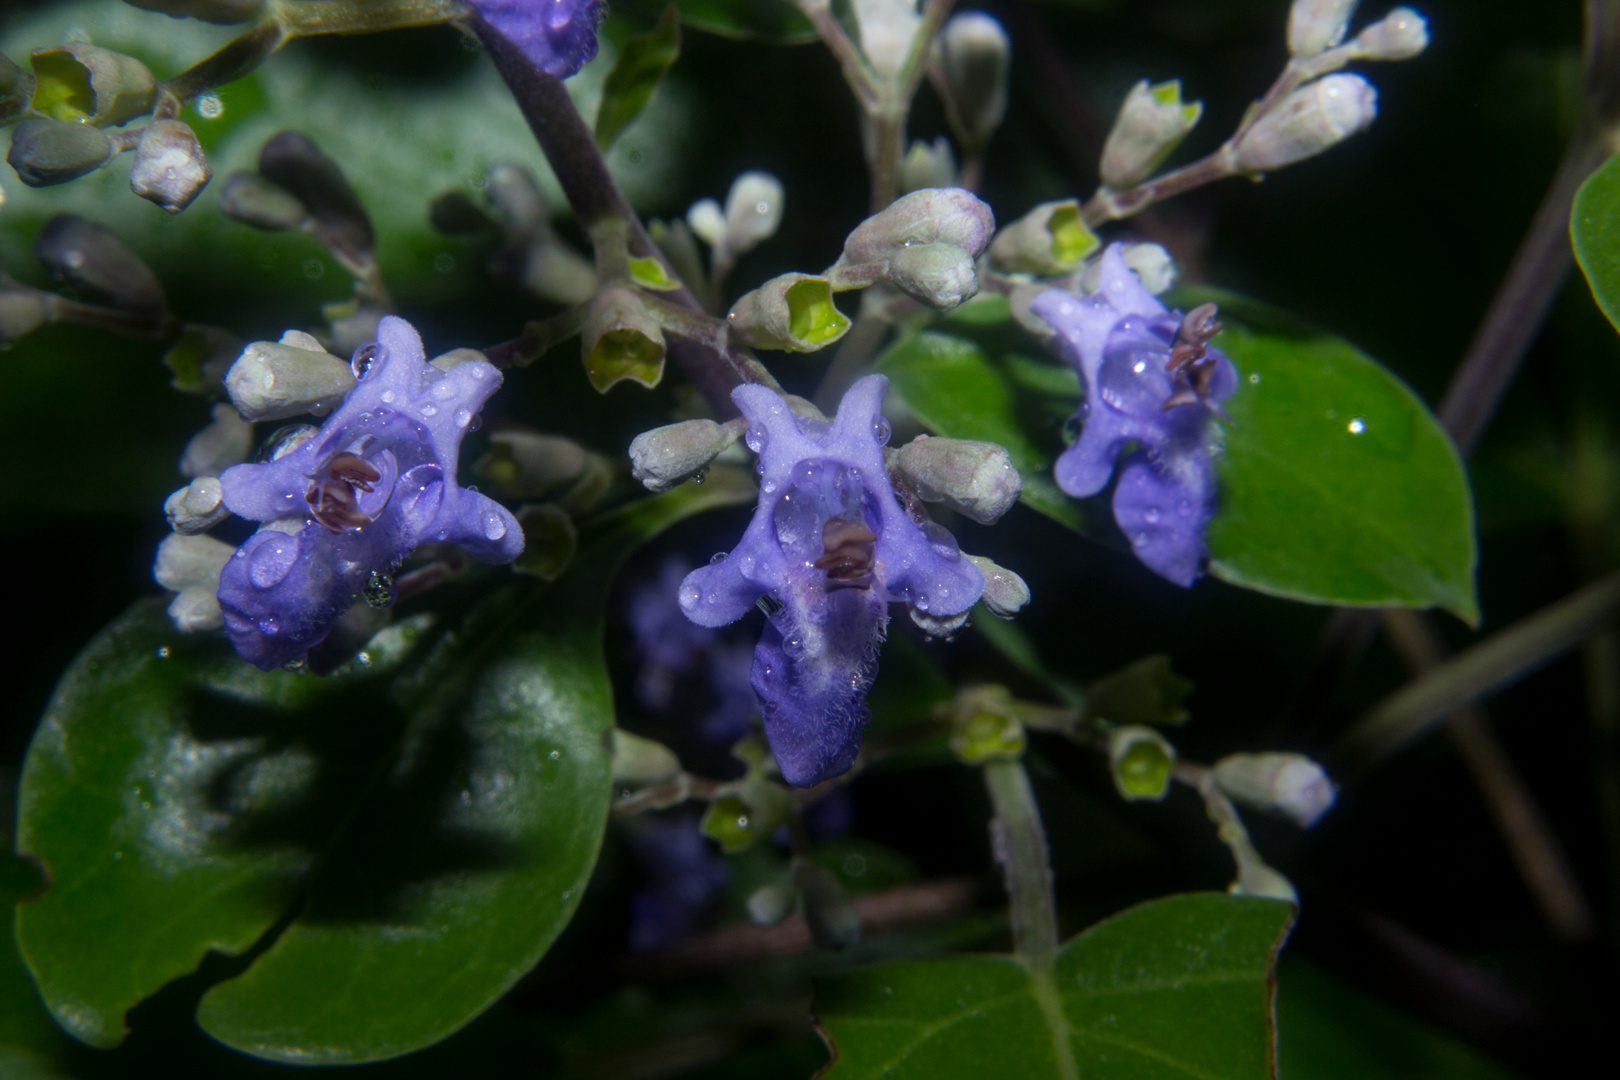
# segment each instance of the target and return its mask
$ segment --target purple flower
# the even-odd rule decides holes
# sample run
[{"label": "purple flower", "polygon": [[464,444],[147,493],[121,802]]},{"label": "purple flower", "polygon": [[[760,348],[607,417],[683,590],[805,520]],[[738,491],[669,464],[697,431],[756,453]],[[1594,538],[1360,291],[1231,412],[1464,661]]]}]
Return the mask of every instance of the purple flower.
[{"label": "purple flower", "polygon": [[786,782],[808,787],[851,768],[870,714],[864,701],[874,676],[891,600],[936,617],[960,614],[980,598],[983,575],[961,554],[949,532],[932,522],[916,523],[898,503],[882,458],[890,427],[880,412],[887,379],[869,375],[848,390],[832,423],[795,416],[782,396],[756,384],[737,387],[731,396],[751,424],[746,442],[759,455],[760,499],[751,523],[729,557],[688,574],[677,596],[686,616],[703,626],[719,626],[738,620],[766,595],[775,603],[753,657],[752,685],[761,702],[767,735]]},{"label": "purple flower", "polygon": [[1098,291],[1082,297],[1054,289],[1039,294],[1030,307],[1056,331],[1053,348],[1078,370],[1085,392],[1081,438],[1061,455],[1054,468],[1056,483],[1075,498],[1094,495],[1106,486],[1122,449],[1132,442],[1138,446],[1120,462],[1113,503],[1115,517],[1139,559],[1155,572],[1179,585],[1190,586],[1199,574],[1205,553],[1204,532],[1214,507],[1214,455],[1219,449],[1218,403],[1234,394],[1238,376],[1230,360],[1207,343],[1219,330],[1213,305],[1205,305],[1186,315],[1168,311],[1137,279],[1116,243],[1103,254]]},{"label": "purple flower", "polygon": [[234,554],[222,572],[218,594],[227,631],[240,655],[265,671],[300,659],[369,586],[387,588],[388,575],[421,543],[454,542],[483,562],[509,562],[523,550],[522,528],[504,507],[455,483],[459,445],[479,409],[501,382],[501,374],[485,360],[471,360],[445,370],[426,363],[421,340],[409,323],[392,316],[381,319],[377,343],[357,349],[353,362],[358,384],[318,430],[306,429],[302,441],[283,443],[268,461],[234,466],[220,476],[224,504],[232,513],[264,524]]},{"label": "purple flower", "polygon": [[597,31],[607,13],[605,0],[469,0],[473,7],[497,30],[521,50],[536,67],[557,78],[564,79],[576,74],[597,53]]},{"label": "purple flower", "polygon": [[648,951],[669,947],[689,935],[713,906],[729,879],[729,867],[700,831],[697,818],[689,813],[638,820],[630,826],[629,839],[632,851],[647,873],[648,883],[631,897],[630,948],[634,951]]},{"label": "purple flower", "polygon": [[670,708],[678,680],[688,676],[705,683],[714,705],[699,723],[703,737],[727,745],[749,733],[751,718],[759,708],[750,680],[751,651],[744,643],[725,640],[717,630],[695,624],[684,616],[676,599],[681,582],[690,570],[690,564],[674,555],[664,562],[656,579],[632,591],[628,605],[628,623],[644,662],[636,683],[636,696],[644,707],[660,714]]}]

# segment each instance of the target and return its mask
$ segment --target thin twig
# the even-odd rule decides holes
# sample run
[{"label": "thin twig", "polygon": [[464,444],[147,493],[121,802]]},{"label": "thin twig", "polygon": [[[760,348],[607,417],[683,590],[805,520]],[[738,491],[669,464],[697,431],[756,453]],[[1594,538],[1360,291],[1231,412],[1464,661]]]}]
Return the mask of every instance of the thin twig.
[{"label": "thin twig", "polygon": [[[1489,728],[1485,717],[1475,706],[1463,706],[1446,717],[1447,734],[1480,791],[1517,870],[1550,928],[1565,941],[1589,940],[1596,930],[1592,910],[1557,838],[1521,775]],[[1444,663],[1446,650],[1430,622],[1419,613],[1394,609],[1383,614],[1387,639],[1414,675],[1424,675]]]},{"label": "thin twig", "polygon": [[1005,885],[1011,902],[1014,951],[1036,968],[1049,969],[1058,945],[1056,910],[1047,840],[1025,767],[1020,760],[994,760],[982,766],[995,815],[991,823],[994,855],[1002,867]]},{"label": "thin twig", "polygon": [[1423,734],[1453,710],[1511,685],[1612,623],[1620,609],[1620,571],[1604,577],[1474,645],[1392,693],[1352,725],[1333,747],[1332,756],[1348,767],[1363,768],[1382,759]]}]

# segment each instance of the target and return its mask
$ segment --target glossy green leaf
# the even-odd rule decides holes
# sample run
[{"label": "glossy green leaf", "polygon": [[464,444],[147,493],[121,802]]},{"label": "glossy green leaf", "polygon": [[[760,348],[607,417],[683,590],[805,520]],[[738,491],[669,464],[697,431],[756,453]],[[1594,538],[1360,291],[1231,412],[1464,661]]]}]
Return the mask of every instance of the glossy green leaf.
[{"label": "glossy green leaf", "polygon": [[1292,921],[1292,907],[1280,902],[1195,893],[1145,903],[1092,927],[1062,947],[1049,979],[1033,975],[1021,960],[1005,956],[964,956],[889,964],[819,980],[815,1013],[835,1058],[828,1080],[948,1080],[1017,1077],[1021,1080],[1178,1080],[1244,1080],[1275,1075],[1274,961]]},{"label": "glossy green leaf", "polygon": [[1085,508],[1058,490],[1051,476],[1051,460],[1027,433],[1029,420],[1020,414],[1020,407],[1005,371],[980,346],[963,338],[929,331],[904,338],[883,354],[876,369],[891,379],[891,394],[899,398],[924,426],[941,435],[994,442],[1007,449],[1023,480],[1022,502],[1077,531],[1087,531]]},{"label": "glossy green leaf", "polygon": [[[28,971],[17,952],[11,934],[6,933],[0,941],[0,1076],[10,1080],[56,1080],[64,1075],[58,1068],[66,1040],[43,1007]],[[0,851],[0,910],[9,912],[17,901],[32,894],[42,887],[44,881],[35,868],[7,851]],[[0,824],[4,823],[5,810],[0,808]],[[6,793],[6,787],[0,785],[0,797]]]},{"label": "glossy green leaf", "polygon": [[603,600],[618,560],[643,539],[693,512],[754,497],[748,480],[717,469],[708,483],[633,503],[583,527],[577,568],[555,584],[516,579],[478,607],[454,633],[407,619],[372,640],[363,659],[331,678],[260,672],[239,661],[220,638],[177,635],[157,601],[142,602],[95,638],[67,671],[29,749],[21,784],[18,844],[48,867],[50,891],[18,910],[18,943],[54,1016],[73,1034],[97,1046],[119,1042],[126,1010],[215,951],[241,954],[288,913],[297,916],[245,972],[206,995],[199,1019],[215,1038],[252,1054],[304,1063],[378,1060],[431,1044],[476,1016],[534,964],[571,916],[595,860],[610,797],[606,731],[613,715],[600,641]]},{"label": "glossy green leaf", "polygon": [[595,124],[595,138],[599,146],[605,148],[611,145],[620,132],[639,116],[680,54],[680,14],[678,8],[671,4],[648,32],[628,38],[622,45],[615,65],[605,78]]},{"label": "glossy green leaf", "polygon": [[1448,436],[1416,395],[1390,372],[1341,339],[1318,333],[1260,332],[1232,324],[1217,341],[1240,371],[1240,391],[1225,404],[1232,422],[1223,426],[1225,451],[1217,460],[1221,502],[1207,534],[1212,573],[1234,584],[1293,599],[1344,606],[1443,607],[1471,623],[1479,618],[1474,579],[1477,557],[1472,498],[1462,465]]},{"label": "glossy green leaf", "polygon": [[1574,201],[1571,217],[1571,235],[1575,256],[1587,280],[1595,300],[1616,328],[1620,328],[1620,155],[1612,157],[1582,184]]}]

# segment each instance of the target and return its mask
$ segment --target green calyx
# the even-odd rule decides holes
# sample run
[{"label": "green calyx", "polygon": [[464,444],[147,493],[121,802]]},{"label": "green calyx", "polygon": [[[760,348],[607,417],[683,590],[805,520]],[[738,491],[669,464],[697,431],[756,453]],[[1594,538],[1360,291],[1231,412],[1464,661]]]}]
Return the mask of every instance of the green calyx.
[{"label": "green calyx", "polygon": [[1161,736],[1149,729],[1137,727],[1118,728],[1110,734],[1110,758],[1114,780],[1121,796],[1130,801],[1159,801],[1167,794],[1175,759],[1175,751]]},{"label": "green calyx", "polygon": [[656,386],[661,378],[665,349],[663,342],[652,338],[634,328],[625,327],[605,331],[584,358],[585,372],[596,390],[604,392],[619,382],[628,379],[650,387]]},{"label": "green calyx", "polygon": [[681,288],[681,282],[669,276],[658,259],[647,257],[629,259],[629,271],[631,279],[639,286],[657,291],[672,291]]},{"label": "green calyx", "polygon": [[1069,201],[1054,209],[1046,224],[1046,230],[1051,239],[1051,254],[1054,262],[1063,265],[1076,264],[1097,249],[1101,241],[1084,223],[1078,204]]},{"label": "green calyx", "polygon": [[833,303],[830,283],[824,279],[807,277],[789,286],[785,292],[789,313],[789,331],[794,340],[814,348],[818,348],[840,338],[850,326],[850,321]]},{"label": "green calyx", "polygon": [[114,126],[149,112],[156,97],[156,80],[148,68],[135,58],[91,45],[76,42],[35,52],[29,57],[36,76],[31,108],[40,115],[66,122]]},{"label": "green calyx", "polygon": [[949,739],[950,748],[957,758],[965,764],[976,766],[995,760],[1016,760],[1022,756],[1027,744],[1027,738],[1023,727],[1015,718],[986,711],[974,713],[958,720]]}]

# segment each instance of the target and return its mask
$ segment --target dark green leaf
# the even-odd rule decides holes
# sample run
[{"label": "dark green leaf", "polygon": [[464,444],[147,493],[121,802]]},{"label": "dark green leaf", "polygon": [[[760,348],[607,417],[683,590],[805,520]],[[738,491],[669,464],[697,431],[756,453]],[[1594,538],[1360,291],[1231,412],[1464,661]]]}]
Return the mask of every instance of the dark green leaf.
[{"label": "dark green leaf", "polygon": [[1049,981],[1012,956],[971,956],[903,962],[819,980],[815,1013],[836,1058],[827,1075],[832,1080],[884,1079],[981,1080],[985,1077],[1152,1080],[1276,1077],[1273,962],[1292,921],[1292,907],[1279,902],[1195,893],[1142,904],[1091,928],[1061,948]]},{"label": "dark green leaf", "polygon": [[256,672],[213,635],[187,639],[173,630],[157,601],[142,602],[96,638],[65,674],[24,763],[18,845],[47,865],[52,888],[18,912],[18,942],[54,1015],[72,1033],[97,1046],[118,1043],[127,1009],[197,963],[209,949],[238,955],[294,909],[298,917],[243,974],[205,996],[200,1019],[215,1038],[258,1055],[299,1062],[364,1061],[398,1055],[438,1040],[476,1015],[533,965],[571,915],[596,857],[610,792],[603,737],[613,719],[600,640],[603,601],[616,564],[635,544],[686,515],[754,496],[751,483],[718,469],[707,484],[636,502],[583,527],[581,562],[557,584],[514,580],[477,608],[455,634],[410,621],[389,628],[367,647],[368,661],[329,678]]},{"label": "dark green leaf", "polygon": [[732,39],[755,40],[777,44],[799,44],[816,40],[816,31],[790,0],[676,0],[683,23],[695,29]]},{"label": "dark green leaf", "polygon": [[[6,934],[0,944],[0,1076],[12,1080],[56,1080],[64,1074],[55,1067],[67,1042],[42,1005],[31,978],[16,949],[11,934]],[[10,911],[17,901],[36,892],[43,884],[41,876],[34,867],[7,851],[0,851],[0,911]],[[0,796],[6,793],[8,785],[0,784]]]},{"label": "dark green leaf", "polygon": [[1084,507],[1061,492],[1051,478],[1051,461],[1028,435],[1005,371],[993,361],[980,346],[966,339],[936,332],[923,332],[902,339],[882,355],[876,369],[891,379],[891,390],[925,427],[941,435],[994,442],[1006,448],[1023,479],[1023,501],[1032,508],[1076,530],[1087,531]]},{"label": "dark green leaf", "polygon": [[614,67],[605,78],[595,126],[595,140],[604,149],[610,145],[622,130],[639,116],[680,54],[680,11],[671,4],[648,32],[628,38],[622,46]]},{"label": "dark green leaf", "polygon": [[1185,723],[1189,715],[1183,704],[1195,687],[1195,682],[1176,674],[1168,656],[1157,654],[1136,661],[1117,671],[1098,680],[1087,687],[1085,705],[1086,719],[1098,719],[1121,725],[1177,726]]},{"label": "dark green leaf", "polygon": [[1576,195],[1571,216],[1571,232],[1575,256],[1584,273],[1596,301],[1614,325],[1620,329],[1620,155],[1611,158],[1585,181]]},{"label": "dark green leaf", "polygon": [[1461,463],[1445,431],[1406,385],[1345,341],[1323,334],[1259,333],[1234,324],[1217,341],[1240,370],[1240,391],[1225,404],[1233,422],[1223,425],[1225,452],[1217,459],[1221,505],[1207,533],[1212,573],[1234,584],[1293,599],[1347,606],[1444,607],[1470,623],[1479,617],[1473,577],[1477,561],[1472,499]]}]

